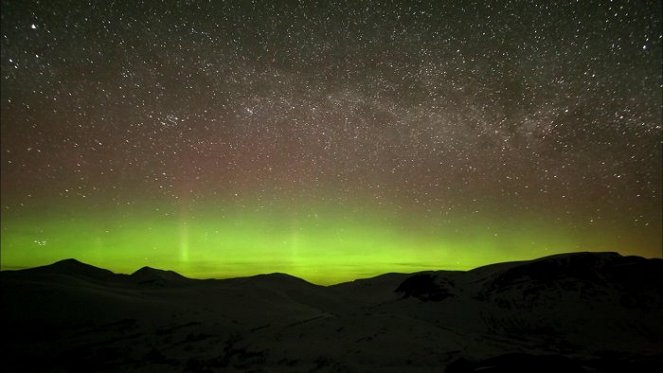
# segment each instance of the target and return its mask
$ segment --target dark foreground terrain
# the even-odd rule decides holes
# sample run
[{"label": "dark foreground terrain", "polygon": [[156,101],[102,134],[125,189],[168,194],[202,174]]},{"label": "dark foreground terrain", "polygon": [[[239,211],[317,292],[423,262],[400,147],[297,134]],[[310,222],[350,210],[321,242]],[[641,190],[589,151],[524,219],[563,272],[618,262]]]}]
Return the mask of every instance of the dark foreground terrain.
[{"label": "dark foreground terrain", "polygon": [[122,275],[71,260],[33,269],[0,272],[3,371],[179,371],[202,372],[226,371],[425,372],[654,372],[663,367],[663,260],[626,257],[613,253],[577,253],[546,257],[538,260],[496,264],[465,272],[443,271],[408,274],[389,274],[328,287],[318,286],[282,273],[226,280],[192,280],[169,271],[143,268],[131,275]]}]

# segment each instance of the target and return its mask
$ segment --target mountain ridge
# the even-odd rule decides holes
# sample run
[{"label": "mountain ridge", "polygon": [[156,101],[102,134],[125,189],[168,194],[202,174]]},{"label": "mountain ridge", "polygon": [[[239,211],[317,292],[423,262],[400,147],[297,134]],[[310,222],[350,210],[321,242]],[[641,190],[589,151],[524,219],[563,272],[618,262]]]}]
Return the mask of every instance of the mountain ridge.
[{"label": "mountain ridge", "polygon": [[131,274],[117,274],[70,259],[31,269],[0,272],[1,326],[6,347],[0,354],[15,371],[206,371],[239,370],[304,372],[317,370],[338,371],[441,371],[463,373],[485,371],[544,371],[548,364],[559,364],[566,371],[589,372],[613,372],[610,367],[639,372],[663,363],[663,260],[602,253],[573,253],[525,261],[500,263],[467,271],[425,271],[408,274],[390,273],[328,286],[315,285],[293,276],[277,273],[230,279],[191,280],[172,271],[143,267]]},{"label": "mountain ridge", "polygon": [[106,280],[118,274],[106,269],[98,267],[85,263],[73,258],[69,258],[67,259],[60,260],[51,264],[29,268],[7,271],[0,271],[0,273],[5,272],[9,272],[31,274],[51,274],[77,276],[99,280]]},{"label": "mountain ridge", "polygon": [[130,274],[118,273],[86,263],[74,258],[66,258],[53,263],[34,267],[6,270],[1,270],[0,273],[44,272],[74,275],[97,278],[106,278],[110,275],[125,276],[136,279],[146,277],[153,279],[159,278],[161,279],[201,281],[216,280],[223,281],[232,280],[253,281],[269,278],[287,280],[295,280],[314,285],[331,287],[391,276],[404,276],[429,273],[473,273],[490,272],[494,270],[503,270],[509,267],[518,267],[524,265],[542,262],[550,262],[569,261],[569,259],[586,257],[591,258],[600,258],[597,262],[605,262],[609,259],[615,260],[631,258],[639,258],[644,260],[663,261],[659,258],[646,258],[629,255],[622,255],[616,252],[570,252],[551,255],[533,259],[498,262],[480,266],[467,270],[446,270],[442,269],[421,271],[406,273],[389,272],[366,278],[359,278],[328,285],[319,285],[297,276],[282,272],[262,273],[252,275],[226,278],[207,278],[203,279],[188,277],[172,270],[155,268],[148,266],[143,266]]}]

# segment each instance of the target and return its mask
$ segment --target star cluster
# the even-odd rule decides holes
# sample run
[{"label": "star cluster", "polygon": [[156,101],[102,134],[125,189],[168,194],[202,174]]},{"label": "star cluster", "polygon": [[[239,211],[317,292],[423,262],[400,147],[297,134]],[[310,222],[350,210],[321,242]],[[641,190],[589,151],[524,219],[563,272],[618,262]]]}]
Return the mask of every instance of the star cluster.
[{"label": "star cluster", "polygon": [[2,1],[2,266],[21,266],[72,255],[124,269],[146,261],[180,269],[186,273],[218,275],[275,269],[299,273],[323,282],[349,258],[359,264],[340,279],[390,269],[405,263],[410,267],[458,267],[573,250],[613,250],[647,256],[661,255],[661,2],[599,1],[548,3],[536,1],[462,2],[412,1],[164,1],[158,2]]}]

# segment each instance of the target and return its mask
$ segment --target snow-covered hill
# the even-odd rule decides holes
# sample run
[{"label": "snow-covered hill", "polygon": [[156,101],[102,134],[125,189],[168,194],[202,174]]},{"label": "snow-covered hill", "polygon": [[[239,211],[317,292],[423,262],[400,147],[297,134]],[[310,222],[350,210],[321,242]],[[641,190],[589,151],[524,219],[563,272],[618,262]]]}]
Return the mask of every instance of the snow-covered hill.
[{"label": "snow-covered hill", "polygon": [[520,262],[501,263],[466,271],[441,271],[410,274],[390,274],[324,287],[281,273],[225,280],[191,280],[176,273],[145,267],[130,275],[118,274],[68,259],[45,267],[0,273],[2,309],[3,367],[13,371],[245,371],[299,371],[483,372],[556,371],[579,372],[652,371],[663,365],[663,260],[626,257],[613,253],[573,253]]}]

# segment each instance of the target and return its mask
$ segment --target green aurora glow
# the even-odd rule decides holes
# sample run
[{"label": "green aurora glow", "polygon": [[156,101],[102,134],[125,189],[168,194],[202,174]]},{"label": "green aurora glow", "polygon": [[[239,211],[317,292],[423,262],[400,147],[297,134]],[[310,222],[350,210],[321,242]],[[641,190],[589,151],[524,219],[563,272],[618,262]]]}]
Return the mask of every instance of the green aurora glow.
[{"label": "green aurora glow", "polygon": [[17,217],[5,212],[2,224],[2,269],[37,266],[70,257],[121,273],[129,273],[144,265],[173,270],[193,278],[225,278],[275,272],[284,272],[321,284],[329,284],[391,272],[410,272],[432,269],[466,270],[481,265],[502,261],[527,259],[542,255],[581,250],[602,251],[628,248],[624,241],[605,238],[606,226],[597,225],[595,229],[579,233],[571,227],[552,223],[553,217],[528,216],[520,214],[518,219],[496,216],[497,212],[460,214],[452,219],[400,213],[375,205],[345,211],[330,205],[247,207],[229,203],[186,207],[164,204],[158,207],[145,205],[94,213],[81,207],[70,208],[52,207],[45,213],[36,211]]},{"label": "green aurora glow", "polygon": [[282,271],[323,285],[386,273],[439,269],[463,270],[486,264],[577,251],[609,251],[660,258],[662,245],[661,46],[660,2],[583,1],[549,5],[539,1],[479,2],[455,1],[270,1],[152,2],[122,1],[24,1],[2,1],[0,132],[1,269],[26,268],[71,258],[126,274],[146,265],[198,278],[224,278]]}]

